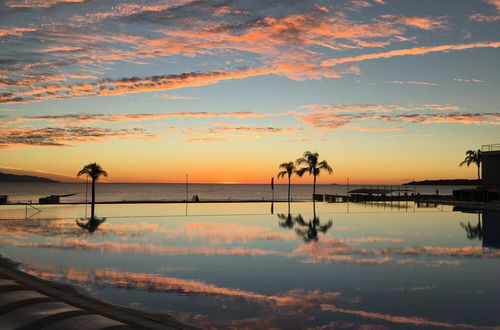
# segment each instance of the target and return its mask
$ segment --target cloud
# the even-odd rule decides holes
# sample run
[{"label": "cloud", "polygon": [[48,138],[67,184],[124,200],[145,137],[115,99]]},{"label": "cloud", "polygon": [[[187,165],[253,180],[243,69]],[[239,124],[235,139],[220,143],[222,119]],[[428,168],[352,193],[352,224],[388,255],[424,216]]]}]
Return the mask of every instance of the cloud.
[{"label": "cloud", "polygon": [[0,103],[17,103],[38,101],[50,99],[58,99],[72,97],[92,96],[103,95],[120,95],[134,93],[153,91],[159,91],[190,87],[203,86],[217,83],[221,81],[233,79],[240,79],[269,74],[275,71],[271,69],[262,68],[252,69],[243,68],[231,71],[229,70],[223,70],[199,73],[195,72],[188,72],[180,74],[144,77],[144,78],[135,77],[116,79],[103,79],[93,83],[85,83],[69,85],[48,85],[42,86],[34,90],[14,93],[7,92],[0,95]]},{"label": "cloud", "polygon": [[164,276],[158,274],[126,272],[110,269],[97,269],[93,270],[79,269],[68,267],[60,273],[56,273],[52,269],[45,267],[38,269],[37,265],[32,264],[30,269],[28,269],[27,273],[46,279],[53,279],[90,283],[95,286],[134,289],[162,292],[173,292],[184,295],[197,295],[227,299],[242,299],[246,301],[279,307],[295,307],[318,306],[318,304],[331,301],[339,298],[341,294],[337,292],[306,291],[299,289],[291,290],[279,295],[267,295],[239,289],[221,287],[201,281]]},{"label": "cloud", "polygon": [[482,327],[466,324],[449,323],[445,322],[434,321],[419,317],[403,316],[393,315],[374,312],[369,312],[361,310],[355,310],[336,307],[335,305],[322,304],[320,308],[324,311],[330,311],[330,312],[347,314],[359,316],[365,318],[374,319],[398,324],[402,324],[422,327],[425,326],[452,328],[475,329],[481,329]]},{"label": "cloud", "polygon": [[[211,7],[202,1],[178,1],[169,3],[135,4],[127,3],[109,7],[107,11],[96,12],[89,6],[79,6],[85,13],[73,16],[56,17],[50,25],[42,24],[36,20],[32,28],[14,27],[2,30],[5,35],[14,36],[29,32],[41,41],[34,44],[31,38],[11,38],[5,43],[30,50],[21,56],[12,56],[0,64],[0,71],[6,72],[11,80],[19,72],[36,71],[40,74],[60,76],[64,84],[22,84],[25,88],[10,86],[7,92],[11,97],[3,96],[0,101],[4,103],[22,103],[85,96],[113,95],[201,86],[234,79],[241,79],[269,74],[280,75],[297,80],[311,79],[338,78],[345,74],[358,74],[360,70],[353,66],[342,69],[326,68],[320,65],[325,50],[346,50],[355,48],[384,47],[392,43],[410,40],[404,34],[406,29],[394,19],[390,21],[373,20],[367,23],[353,21],[335,11],[330,12],[311,4],[295,1],[293,7],[305,9],[295,13],[287,6],[278,6],[288,10],[274,16],[269,8],[262,12],[249,5],[250,9],[237,9],[226,6]],[[248,65],[243,68],[227,67],[223,69],[168,75],[141,78],[103,79],[85,84],[68,84],[65,78],[72,77],[61,73],[66,67],[79,75],[89,78],[89,67],[103,71],[108,71],[121,61],[142,65],[174,56],[192,57],[206,55],[229,55],[239,55]],[[11,3],[26,6],[49,7],[82,0],[24,0]],[[122,25],[144,22],[144,33],[132,34],[114,30],[115,20],[119,20]],[[123,84],[126,79],[136,79],[134,84]],[[370,2],[355,1],[359,7]],[[199,17],[191,13],[186,20],[186,12],[200,13]],[[209,10],[215,10],[216,15],[206,15]],[[96,21],[103,23],[96,28]],[[169,19],[158,19],[168,15]],[[244,59],[249,53],[253,57]],[[83,79],[75,75],[72,79]]]},{"label": "cloud", "polygon": [[480,83],[484,83],[484,81],[483,80],[475,79],[456,78],[455,78],[452,80],[459,82],[465,82]]},{"label": "cloud", "polygon": [[44,121],[61,122],[67,125],[86,124],[98,122],[112,123],[129,122],[151,120],[155,120],[165,118],[247,118],[259,118],[283,116],[287,113],[260,113],[253,111],[243,111],[239,112],[182,112],[160,113],[118,114],[71,114],[59,115],[31,116],[19,117],[0,121],[0,124],[8,124],[35,121]]},{"label": "cloud", "polygon": [[22,7],[33,8],[48,8],[60,4],[83,3],[90,0],[7,0],[5,4],[7,7],[16,8]]},{"label": "cloud", "polygon": [[448,104],[444,105],[436,104],[423,104],[419,106],[405,106],[397,104],[362,104],[324,105],[311,104],[307,105],[304,105],[299,108],[314,111],[322,111],[330,113],[345,113],[380,112],[412,111],[430,110],[439,111],[457,111],[461,109],[460,107]]},{"label": "cloud", "polygon": [[322,62],[322,66],[335,66],[340,64],[358,62],[377,59],[411,55],[422,55],[430,53],[442,52],[455,51],[479,48],[500,48],[500,42],[478,42],[476,43],[466,44],[446,45],[426,47],[417,47],[413,48],[396,50],[380,53],[365,54],[358,56],[326,60]]},{"label": "cloud", "polygon": [[17,27],[13,27],[9,29],[0,29],[0,37],[9,36],[20,36],[25,33],[28,32],[32,32],[37,30],[34,28]]},{"label": "cloud", "polygon": [[429,17],[420,17],[409,15],[382,15],[381,17],[390,21],[394,22],[398,24],[406,25],[412,27],[427,30],[443,29],[447,27],[445,17],[434,18],[427,16]]},{"label": "cloud", "polygon": [[199,98],[193,97],[189,97],[176,95],[164,94],[159,94],[161,95],[157,95],[157,97],[165,99],[180,100],[196,100]]},{"label": "cloud", "polygon": [[125,243],[108,241],[100,242],[93,242],[71,238],[65,238],[48,241],[43,243],[36,243],[2,240],[3,242],[13,246],[30,247],[42,248],[61,249],[100,251],[129,253],[144,254],[169,255],[175,256],[178,255],[227,255],[250,256],[276,255],[278,252],[270,250],[256,249],[249,249],[237,247],[233,248],[215,247],[172,247],[147,244]]},{"label": "cloud", "polygon": [[500,10],[500,0],[485,0],[483,1],[497,8],[496,9],[496,10]]},{"label": "cloud", "polygon": [[429,82],[413,81],[386,81],[386,83],[391,84],[397,84],[402,85],[406,84],[411,85],[417,85],[434,86],[438,86],[436,85],[438,84]]},{"label": "cloud", "polygon": [[[403,127],[381,127],[365,126],[357,124],[358,121],[367,120],[371,120],[395,123],[426,124],[454,123],[484,125],[500,125],[500,114],[494,113],[472,113],[460,112],[460,107],[452,105],[428,104],[424,104],[417,106],[403,106],[396,104],[374,105],[352,104],[350,105],[305,105],[300,108],[309,110],[306,112],[297,112],[293,113],[294,118],[306,123],[314,128],[321,129],[337,129],[344,128],[349,129],[381,131],[388,130],[403,130]],[[428,111],[430,110],[442,112],[448,112],[443,114],[429,113],[407,113],[405,112]]]},{"label": "cloud", "polygon": [[67,147],[72,146],[76,143],[100,142],[112,138],[129,138],[150,139],[156,136],[147,134],[144,129],[137,128],[123,129],[98,128],[94,127],[49,127],[40,129],[25,127],[3,127],[0,133],[0,149],[12,149],[29,146],[58,147]]},{"label": "cloud", "polygon": [[484,22],[488,23],[493,22],[500,20],[500,15],[487,15],[479,13],[476,13],[471,15],[470,14],[469,18],[471,21]]}]

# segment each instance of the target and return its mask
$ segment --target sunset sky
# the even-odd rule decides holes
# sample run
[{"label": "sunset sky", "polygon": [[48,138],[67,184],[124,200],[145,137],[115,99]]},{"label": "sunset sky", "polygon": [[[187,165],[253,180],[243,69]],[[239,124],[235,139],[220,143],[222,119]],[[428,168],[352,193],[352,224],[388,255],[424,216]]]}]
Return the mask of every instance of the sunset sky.
[{"label": "sunset sky", "polygon": [[[500,0],[201,0],[4,0],[0,2],[0,172],[33,174],[74,181],[76,173],[86,164],[96,161],[109,173],[108,182],[182,182],[187,173],[193,183],[266,183],[277,173],[279,163],[296,160],[306,150],[315,151],[335,169],[333,175],[321,174],[318,183],[363,183],[398,184],[414,179],[475,178],[476,168],[457,167],[468,149],[478,149],[484,144],[500,143]],[[295,183],[313,182],[306,175]]]}]

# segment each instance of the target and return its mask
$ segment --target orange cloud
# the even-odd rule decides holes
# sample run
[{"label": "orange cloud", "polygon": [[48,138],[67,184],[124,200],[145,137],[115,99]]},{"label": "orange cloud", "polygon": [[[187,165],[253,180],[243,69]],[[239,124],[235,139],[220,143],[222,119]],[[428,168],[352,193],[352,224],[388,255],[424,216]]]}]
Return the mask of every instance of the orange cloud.
[{"label": "orange cloud", "polygon": [[21,7],[38,7],[47,8],[52,7],[59,4],[68,3],[81,3],[89,1],[90,0],[8,0],[6,3],[7,6],[12,8]]},{"label": "orange cloud", "polygon": [[318,291],[291,290],[280,295],[266,295],[238,289],[220,287],[200,281],[163,276],[158,274],[142,273],[124,272],[116,270],[102,269],[92,270],[80,270],[72,268],[67,268],[63,273],[55,273],[53,269],[44,267],[37,267],[37,265],[31,264],[27,272],[32,275],[46,279],[55,280],[65,280],[84,282],[99,286],[160,291],[165,292],[175,292],[183,294],[196,294],[206,296],[213,296],[234,299],[242,299],[263,304],[271,304],[280,307],[302,307],[314,305],[333,300],[341,296],[340,292],[330,292],[322,293]]},{"label": "orange cloud", "polygon": [[413,48],[396,50],[380,53],[376,53],[368,54],[352,57],[333,59],[326,60],[322,62],[322,66],[333,66],[346,63],[358,62],[377,59],[411,55],[421,55],[431,53],[451,51],[455,51],[479,48],[496,48],[500,47],[500,42],[476,42],[478,43],[466,44],[446,45],[430,47],[417,47]]},{"label": "orange cloud", "polygon": [[221,81],[235,79],[240,79],[273,73],[276,71],[268,68],[250,69],[224,70],[200,73],[190,72],[174,75],[154,76],[142,78],[103,79],[93,83],[89,83],[69,85],[47,85],[31,91],[14,93],[6,93],[0,94],[0,103],[14,103],[38,101],[48,99],[55,99],[73,97],[105,95],[121,95],[131,93],[135,93],[153,91],[160,91],[180,88],[202,86],[217,83]]},{"label": "orange cloud", "polygon": [[390,21],[400,24],[422,29],[425,30],[429,30],[442,29],[447,27],[445,19],[442,17],[438,18],[426,17],[420,17],[409,15],[382,15],[381,17]]},{"label": "orange cloud", "polygon": [[495,7],[496,7],[497,10],[500,10],[500,0],[483,0],[487,3]]},{"label": "orange cloud", "polygon": [[483,329],[484,327],[466,324],[460,324],[434,321],[419,317],[397,316],[398,315],[385,314],[374,312],[370,312],[359,310],[355,310],[340,308],[333,305],[322,304],[320,308],[324,311],[328,311],[336,313],[341,313],[354,315],[366,318],[379,320],[393,323],[410,325],[415,326],[428,326],[439,327],[452,328],[475,329]]}]

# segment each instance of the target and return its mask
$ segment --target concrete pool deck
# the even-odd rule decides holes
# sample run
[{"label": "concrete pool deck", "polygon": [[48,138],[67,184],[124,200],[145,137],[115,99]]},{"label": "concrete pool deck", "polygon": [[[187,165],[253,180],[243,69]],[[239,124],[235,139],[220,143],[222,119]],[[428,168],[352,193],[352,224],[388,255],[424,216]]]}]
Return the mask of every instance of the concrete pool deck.
[{"label": "concrete pool deck", "polygon": [[171,316],[166,314],[151,314],[105,303],[77,292],[75,288],[44,280],[38,278],[17,270],[14,263],[9,260],[0,257],[0,330],[28,329],[95,330],[154,329],[160,330],[173,329],[198,329],[182,323]]}]

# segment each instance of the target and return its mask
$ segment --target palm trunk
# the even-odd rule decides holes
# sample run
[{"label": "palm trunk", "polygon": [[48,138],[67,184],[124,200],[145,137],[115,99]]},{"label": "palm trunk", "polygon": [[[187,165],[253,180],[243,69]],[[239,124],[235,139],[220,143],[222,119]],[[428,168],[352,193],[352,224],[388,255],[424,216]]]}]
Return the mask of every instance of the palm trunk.
[{"label": "palm trunk", "polygon": [[290,190],[291,181],[290,174],[288,177],[289,181],[288,186],[288,203],[290,203],[291,199],[290,201],[290,196],[291,188]]},{"label": "palm trunk", "polygon": [[313,188],[313,199],[314,201],[315,191],[316,179],[316,175],[314,175]]},{"label": "palm trunk", "polygon": [[95,219],[94,218],[95,202],[95,178],[92,178],[92,187],[91,210],[91,220]]},{"label": "palm trunk", "polygon": [[315,191],[316,179],[316,175],[314,175],[313,188],[313,211],[314,217],[316,216],[315,207]]},{"label": "palm trunk", "polygon": [[477,171],[478,177],[479,182],[481,180],[480,177],[480,164],[477,165],[478,169]]}]

